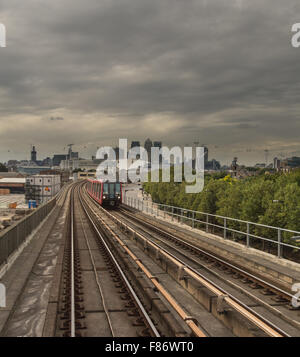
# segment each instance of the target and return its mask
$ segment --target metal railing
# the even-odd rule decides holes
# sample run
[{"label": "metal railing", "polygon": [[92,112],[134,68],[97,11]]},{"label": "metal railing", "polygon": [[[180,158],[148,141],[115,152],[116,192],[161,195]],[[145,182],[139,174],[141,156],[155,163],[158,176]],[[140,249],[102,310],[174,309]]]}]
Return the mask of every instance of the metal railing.
[{"label": "metal railing", "polygon": [[169,217],[172,221],[176,220],[192,227],[204,230],[208,233],[212,233],[222,237],[223,239],[235,241],[244,245],[244,246],[266,251],[271,254],[275,255],[279,258],[285,258],[300,263],[300,247],[296,242],[291,244],[286,242],[292,241],[295,236],[300,236],[300,232],[283,228],[227,217],[173,206],[162,204],[127,196],[124,201],[125,204],[149,214],[164,218]]},{"label": "metal railing", "polygon": [[53,199],[42,205],[31,213],[20,220],[7,229],[0,233],[0,267],[4,264],[6,264],[7,260],[20,246],[32,232],[43,220],[50,212],[56,204],[56,196]]}]

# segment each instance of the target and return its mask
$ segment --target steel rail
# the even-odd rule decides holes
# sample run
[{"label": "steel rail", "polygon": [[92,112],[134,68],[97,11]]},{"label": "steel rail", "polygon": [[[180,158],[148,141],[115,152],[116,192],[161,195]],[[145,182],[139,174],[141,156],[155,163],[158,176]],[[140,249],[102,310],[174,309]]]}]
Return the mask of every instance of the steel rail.
[{"label": "steel rail", "polygon": [[[169,252],[165,249],[161,247],[157,244],[152,241],[148,243],[152,245],[157,249],[164,255],[170,257],[172,261],[180,267],[185,272],[206,287],[211,291],[218,296],[223,297],[227,303],[250,321],[269,335],[273,337],[289,337],[289,335],[271,322],[240,301],[225,290],[218,287],[215,283],[198,272],[193,268],[180,259]],[[147,239],[135,231],[135,234],[139,235],[142,239],[147,240]]]},{"label": "steel rail", "polygon": [[[157,244],[153,242],[151,242],[145,237],[120,220],[115,217],[110,213],[105,210],[99,205],[94,204],[105,213],[105,214],[125,228],[138,236],[144,241],[153,246],[159,252],[170,260],[185,272],[206,287],[212,292],[218,296],[222,297],[227,304],[232,307],[242,315],[267,334],[272,337],[290,337],[286,332],[281,330],[278,326],[276,326],[270,321],[265,318],[223,289],[219,287],[213,282],[198,272],[193,268]],[[120,240],[120,245],[122,245],[122,241],[117,237],[118,240]],[[123,248],[128,249],[127,246]],[[99,216],[98,217],[105,223]],[[107,228],[111,231],[109,227]]]},{"label": "steel rail", "polygon": [[150,223],[146,222],[131,214],[125,210],[121,209],[121,211],[125,213],[125,215],[129,216],[133,219],[137,221],[152,230],[157,232],[162,235],[167,236],[171,239],[179,242],[183,244],[187,247],[214,260],[219,263],[235,271],[248,278],[252,281],[257,282],[276,294],[283,296],[288,300],[292,299],[293,295],[284,290],[246,271],[204,250],[162,229],[152,225]]},{"label": "steel rail", "polygon": [[[149,315],[142,304],[139,298],[135,292],[119,264],[114,256],[114,255],[111,250],[108,246],[103,236],[94,222],[94,221],[91,216],[87,211],[87,207],[91,210],[93,211],[91,207],[90,207],[86,201],[84,204],[80,196],[81,203],[83,203],[83,208],[86,214],[94,228],[97,234],[108,253],[124,282],[128,290],[136,303],[146,322],[152,331],[155,337],[160,337],[160,335],[154,324],[149,316]],[[85,208],[85,203],[87,206]]]},{"label": "steel rail", "polygon": [[[112,336],[112,337],[116,337],[112,324],[112,323],[108,309],[106,305],[106,302],[104,296],[103,289],[99,280],[98,277],[95,261],[93,256],[92,253],[89,242],[84,226],[81,212],[78,210],[82,227],[88,249],[92,264],[96,282],[102,301],[103,306],[105,314],[107,318],[108,323]],[[78,196],[81,204],[82,209],[84,210],[83,204],[81,200],[80,196]]]},{"label": "steel rail", "polygon": [[71,268],[71,317],[70,321],[71,325],[71,337],[75,337],[76,335],[75,328],[76,324],[75,317],[75,284],[74,263],[74,189],[73,187],[71,194],[71,237],[70,235],[71,243],[71,262],[70,260]]},{"label": "steel rail", "polygon": [[205,334],[197,325],[194,318],[188,315],[167,290],[161,285],[156,277],[146,268],[144,264],[142,264],[140,260],[122,241],[116,234],[106,223],[100,216],[98,216],[96,212],[92,208],[92,210],[97,217],[119,244],[132,259],[137,266],[142,270],[152,283],[155,287],[165,298],[168,302],[192,331],[196,337],[207,337]]},{"label": "steel rail", "polygon": [[[181,255],[182,255],[187,259],[200,266],[217,277],[223,279],[220,275],[215,272],[195,259],[194,257],[188,256],[186,252],[184,252],[179,249],[172,246],[171,242],[175,241],[182,245],[188,244],[188,248],[194,251],[198,249],[198,247],[189,244],[183,240],[176,237],[169,242],[163,239],[167,239],[164,234],[160,234],[161,237],[154,237],[154,239],[159,241],[168,247],[174,250]],[[224,281],[233,287],[243,291],[242,292],[262,305],[273,313],[275,313],[278,317],[278,315],[284,320],[298,328],[300,327],[300,323],[293,319],[286,318],[282,313],[271,305],[262,300],[245,289],[229,280],[225,279]],[[124,212],[123,220],[124,218],[132,224],[137,226],[141,231],[143,231],[151,236],[150,229],[158,228],[149,224],[149,231],[143,227],[147,223],[135,216],[127,215],[127,210],[121,210],[122,213],[118,212],[113,214],[121,215],[121,217]],[[238,272],[241,276],[256,284],[259,278],[256,279],[256,277],[245,271],[241,270],[242,273]],[[214,256],[199,249],[204,254],[202,255],[207,255],[209,259],[214,259]],[[221,264],[222,260],[218,261],[216,256],[216,263]],[[277,288],[281,292],[285,292],[274,286],[274,292]],[[230,268],[231,264],[227,263],[229,264],[229,269],[233,270],[234,273],[236,273],[234,269]],[[268,287],[264,286],[265,289],[270,290],[270,285]],[[259,280],[263,283],[258,283],[263,286],[264,280]],[[168,235],[169,232],[162,231]],[[264,282],[267,284],[269,284],[268,282]],[[253,277],[253,279],[248,277]],[[277,292],[275,294],[279,295]]]}]

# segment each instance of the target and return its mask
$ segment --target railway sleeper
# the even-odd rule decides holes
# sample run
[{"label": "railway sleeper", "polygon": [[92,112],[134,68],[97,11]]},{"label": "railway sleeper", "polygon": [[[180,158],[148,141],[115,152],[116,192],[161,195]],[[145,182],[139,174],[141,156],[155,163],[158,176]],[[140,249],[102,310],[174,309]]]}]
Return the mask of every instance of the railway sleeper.
[{"label": "railway sleeper", "polygon": [[253,289],[263,289],[263,287],[257,283],[256,282],[252,282],[249,286]]},{"label": "railway sleeper", "polygon": [[127,300],[126,301],[131,299],[131,297],[127,292],[126,294],[122,293],[120,296],[120,299],[123,301]]},{"label": "railway sleeper", "polygon": [[[158,264],[184,288],[195,297],[198,302],[202,305],[217,318],[228,328],[235,334],[238,336],[266,336],[266,334],[242,316],[236,311],[229,307],[223,309],[223,313],[219,313],[217,308],[217,296],[211,292],[192,278],[179,280],[178,265],[174,263],[169,259],[164,257]],[[149,249],[148,254],[154,261],[155,258],[155,252],[153,249]],[[244,279],[246,283],[252,283],[254,282],[248,279]],[[219,311],[222,311],[220,307]]]},{"label": "railway sleeper", "polygon": [[241,275],[240,274],[235,272],[232,277],[235,279],[241,279]]},{"label": "railway sleeper", "polygon": [[132,308],[134,309],[129,309],[126,311],[128,315],[129,316],[136,317],[134,316],[139,316],[139,312],[137,308]]},{"label": "railway sleeper", "polygon": [[[133,280],[135,288],[137,294],[143,297],[143,304],[147,312],[151,313],[154,324],[160,327],[159,331],[162,336],[170,336],[187,337],[187,333],[177,321],[171,313],[167,306],[162,301],[155,291],[152,284],[140,270],[132,261],[121,249],[117,244],[114,251],[118,257],[118,261],[123,267],[126,266],[125,270],[128,279]],[[125,302],[125,308],[130,308],[128,309],[136,308],[135,304],[131,299]]]},{"label": "railway sleeper", "polygon": [[149,333],[149,328],[146,328],[140,331],[138,329],[137,333],[138,337],[147,337],[151,336],[150,331]]},{"label": "railway sleeper", "polygon": [[76,309],[75,314],[75,319],[84,319],[85,317],[85,312],[83,311],[77,311]]},{"label": "railway sleeper", "polygon": [[84,299],[82,295],[75,295],[75,302],[80,303],[84,301]]},{"label": "railway sleeper", "polygon": [[137,307],[136,306],[133,301],[134,300],[131,300],[127,302],[126,303],[124,306],[126,309],[129,309]]},{"label": "railway sleeper", "polygon": [[128,293],[128,292],[125,286],[124,285],[121,287],[122,288],[118,290],[118,293],[121,294]]},{"label": "railway sleeper", "polygon": [[291,302],[287,300],[286,297],[279,295],[275,295],[271,297],[272,300],[279,303],[289,303]]},{"label": "railway sleeper", "polygon": [[259,292],[264,295],[269,296],[275,295],[275,293],[271,290],[267,288],[265,288]]},{"label": "railway sleeper", "polygon": [[132,324],[134,326],[145,326],[145,322],[143,318],[141,317],[139,317],[133,321]]}]

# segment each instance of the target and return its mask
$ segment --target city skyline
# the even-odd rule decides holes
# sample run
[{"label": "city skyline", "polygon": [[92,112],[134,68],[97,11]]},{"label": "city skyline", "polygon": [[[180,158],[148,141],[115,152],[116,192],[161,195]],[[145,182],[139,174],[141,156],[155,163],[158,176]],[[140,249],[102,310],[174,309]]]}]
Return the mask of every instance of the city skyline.
[{"label": "city skyline", "polygon": [[[210,165],[214,162],[223,167],[231,167],[234,161],[239,161],[239,166],[271,167],[279,167],[281,161],[287,161],[288,156],[284,157],[282,153],[276,156],[269,157],[270,153],[268,150],[264,150],[265,159],[252,165],[248,165],[244,162],[238,159],[238,157],[234,157],[232,161],[227,163],[221,162],[210,154],[210,151],[206,144],[199,145],[198,141],[190,145],[194,151],[196,146],[204,147],[206,155],[205,161]],[[21,162],[25,162],[43,166],[59,166],[53,161],[62,160],[66,160],[70,154],[70,145],[73,147],[75,144],[68,144],[63,149],[68,151],[63,153],[48,153],[43,156],[41,153],[38,157],[38,150],[35,145],[30,145],[30,151],[28,154],[29,157],[24,157],[20,159],[13,159],[11,158],[8,160],[2,162],[7,164],[7,163],[15,161]],[[141,140],[132,140],[131,142],[127,142],[128,150],[129,150],[135,146],[140,146],[147,149],[149,156],[149,141],[153,147],[158,146],[161,148],[166,146],[161,141],[155,140],[152,141],[149,137],[144,142]],[[96,155],[82,155],[79,151],[75,152],[71,150],[72,159],[78,160],[95,160]],[[294,153],[290,153],[289,159],[292,160],[296,159],[297,162],[299,162],[300,157],[295,155]],[[118,159],[118,145],[111,146],[115,151]],[[87,146],[83,146],[86,150]],[[101,146],[97,146],[97,150]]]},{"label": "city skyline", "polygon": [[132,355],[161,352],[199,353],[207,343],[229,350],[227,341],[236,345],[236,337],[249,338],[286,338],[300,338],[300,103],[300,0],[57,0],[0,0],[0,338],[25,337],[54,339],[76,345],[77,351],[82,338],[93,337],[98,353],[119,352]]},{"label": "city skyline", "polygon": [[63,147],[69,142],[76,142],[79,150],[87,146],[87,155],[94,155],[97,146],[110,145],[120,138],[157,137],[167,146],[183,146],[198,141],[208,146],[212,156],[227,165],[235,155],[240,161],[250,165],[264,161],[264,151],[269,150],[269,160],[276,156],[300,155],[298,134],[300,129],[298,100],[300,91],[297,75],[300,69],[299,50],[291,45],[292,25],[297,22],[300,5],[296,0],[289,0],[283,4],[280,0],[255,1],[232,0],[225,2],[219,0],[182,2],[126,0],[113,2],[90,0],[84,3],[67,0],[62,3],[57,0],[47,6],[32,0],[21,6],[19,0],[0,0],[0,16],[7,33],[7,47],[0,49],[1,96],[0,101],[0,162],[9,159],[22,159],[32,143],[43,148],[42,155],[49,153],[63,153]]}]

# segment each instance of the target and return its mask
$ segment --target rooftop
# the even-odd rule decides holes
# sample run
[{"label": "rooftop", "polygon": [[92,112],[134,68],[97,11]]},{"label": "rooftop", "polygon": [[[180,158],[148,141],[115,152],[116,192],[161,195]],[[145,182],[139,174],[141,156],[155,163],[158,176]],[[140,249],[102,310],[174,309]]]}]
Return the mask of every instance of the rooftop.
[{"label": "rooftop", "polygon": [[2,178],[0,179],[0,183],[25,183],[26,179],[24,178],[18,178],[12,177],[14,178]]},{"label": "rooftop", "polygon": [[23,177],[23,175],[21,173],[17,172],[0,172],[0,179],[3,178],[8,178],[19,177]]}]

